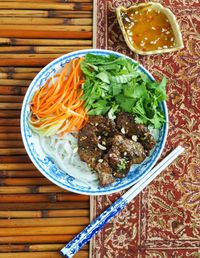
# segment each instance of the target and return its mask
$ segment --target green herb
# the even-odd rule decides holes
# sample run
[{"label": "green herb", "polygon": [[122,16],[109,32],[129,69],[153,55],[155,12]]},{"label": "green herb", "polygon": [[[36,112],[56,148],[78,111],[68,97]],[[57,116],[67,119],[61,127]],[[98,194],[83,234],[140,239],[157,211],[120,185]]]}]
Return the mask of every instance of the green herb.
[{"label": "green herb", "polygon": [[126,168],[126,160],[124,159],[120,159],[120,162],[117,166],[118,170],[120,171],[124,171]]},{"label": "green herb", "polygon": [[84,94],[82,98],[85,102],[85,107],[89,113],[89,115],[104,115],[108,113],[111,118],[114,118],[116,113],[123,111],[133,114],[135,118],[135,122],[147,125],[153,125],[154,128],[159,128],[165,121],[164,116],[159,107],[159,103],[164,100],[166,100],[166,77],[160,83],[151,81],[138,67],[138,64],[134,64],[130,59],[123,57],[117,57],[114,55],[109,55],[105,56],[99,55],[87,54],[81,64],[81,68],[85,76],[85,82],[83,85]]}]

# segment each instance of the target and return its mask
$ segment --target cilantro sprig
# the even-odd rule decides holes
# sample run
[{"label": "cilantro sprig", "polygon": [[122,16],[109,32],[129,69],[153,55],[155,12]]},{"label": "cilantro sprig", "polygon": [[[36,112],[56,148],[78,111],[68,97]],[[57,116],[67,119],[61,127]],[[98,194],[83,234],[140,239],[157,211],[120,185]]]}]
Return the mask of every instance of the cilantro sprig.
[{"label": "cilantro sprig", "polygon": [[151,80],[138,68],[138,64],[134,64],[131,60],[124,57],[117,57],[111,54],[106,56],[90,54],[87,54],[81,64],[81,69],[85,76],[85,82],[83,85],[84,94],[82,98],[85,102],[85,107],[90,115],[104,115],[109,113],[109,115],[114,117],[116,113],[122,111],[130,113],[134,115],[136,123],[151,125],[155,128],[159,128],[165,121],[164,115],[159,107],[159,102],[166,100],[166,78],[164,77],[160,83]]}]

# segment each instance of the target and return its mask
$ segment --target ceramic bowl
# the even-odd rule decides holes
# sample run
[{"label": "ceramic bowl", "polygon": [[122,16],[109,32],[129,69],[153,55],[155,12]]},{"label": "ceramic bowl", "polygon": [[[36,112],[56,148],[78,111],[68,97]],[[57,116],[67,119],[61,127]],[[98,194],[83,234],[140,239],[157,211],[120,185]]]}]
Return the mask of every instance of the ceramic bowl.
[{"label": "ceramic bowl", "polygon": [[[125,56],[119,53],[107,50],[90,49],[92,50],[83,50],[74,52],[64,55],[53,61],[41,70],[31,83],[24,98],[21,113],[21,132],[24,145],[27,152],[31,160],[37,169],[47,178],[55,184],[65,189],[76,193],[90,195],[97,195],[110,194],[128,188],[144,176],[155,164],[160,156],[165,144],[168,130],[168,113],[166,103],[162,101],[160,107],[164,114],[167,122],[157,131],[156,145],[152,151],[150,156],[144,160],[141,164],[132,166],[130,171],[126,177],[122,179],[117,179],[116,182],[106,187],[100,187],[97,182],[90,185],[81,184],[77,179],[65,173],[60,169],[58,167],[51,158],[44,153],[39,143],[35,134],[31,130],[28,123],[28,119],[30,114],[30,103],[34,93],[39,88],[44,85],[48,78],[58,72],[72,59],[86,55],[87,53],[91,53],[101,55],[106,55],[113,54],[118,57]],[[142,66],[140,64],[139,69],[141,70],[153,81],[154,79],[150,73]],[[131,59],[134,64],[135,61]]]}]

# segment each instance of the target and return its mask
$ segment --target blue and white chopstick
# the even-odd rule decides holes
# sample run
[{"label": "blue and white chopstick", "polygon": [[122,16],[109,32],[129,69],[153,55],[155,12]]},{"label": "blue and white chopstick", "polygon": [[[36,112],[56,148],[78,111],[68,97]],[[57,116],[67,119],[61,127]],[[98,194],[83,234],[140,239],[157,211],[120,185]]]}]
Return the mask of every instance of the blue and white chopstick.
[{"label": "blue and white chopstick", "polygon": [[71,258],[76,253],[102,228],[120,211],[134,198],[153,180],[173,161],[184,151],[184,147],[178,146],[157,165],[138,182],[133,186],[122,196],[118,199],[108,208],[90,224],[72,240],[61,250],[61,254],[68,258]]}]

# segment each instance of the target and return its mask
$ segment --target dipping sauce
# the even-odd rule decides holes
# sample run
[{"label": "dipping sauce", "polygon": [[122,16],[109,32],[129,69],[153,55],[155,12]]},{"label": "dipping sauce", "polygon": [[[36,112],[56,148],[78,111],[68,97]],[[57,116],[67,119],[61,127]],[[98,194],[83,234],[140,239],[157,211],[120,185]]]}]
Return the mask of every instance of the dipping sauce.
[{"label": "dipping sauce", "polygon": [[159,10],[156,10],[147,5],[148,6],[139,6],[136,8],[130,10],[124,11],[121,14],[123,23],[129,40],[133,46],[139,50],[146,51],[151,51],[165,49],[174,48],[176,44],[175,40],[175,36],[171,25],[166,15]]}]

